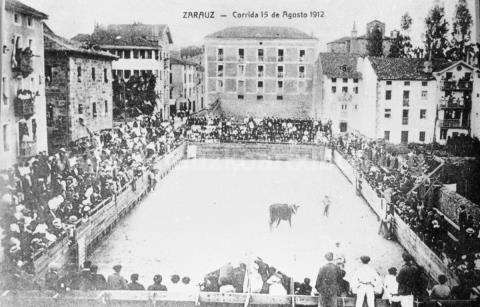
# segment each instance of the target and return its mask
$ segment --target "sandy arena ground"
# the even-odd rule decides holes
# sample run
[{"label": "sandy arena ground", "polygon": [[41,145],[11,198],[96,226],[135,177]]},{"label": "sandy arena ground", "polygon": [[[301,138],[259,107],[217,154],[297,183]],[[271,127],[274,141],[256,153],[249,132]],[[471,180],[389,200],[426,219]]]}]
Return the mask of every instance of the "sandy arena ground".
[{"label": "sandy arena ground", "polygon": [[[336,241],[340,241],[347,260],[346,266],[347,276],[358,265],[360,256],[366,254],[372,258],[372,264],[383,277],[390,266],[400,268],[402,248],[399,244],[386,240],[377,234],[379,222],[364,200],[357,196],[352,186],[333,164],[309,161],[206,160],[183,160],[132,213],[119,223],[110,236],[100,245],[90,259],[99,266],[99,271],[107,276],[112,273],[112,266],[119,263],[123,265],[122,275],[128,279],[130,274],[135,272],[140,274],[140,282],[146,286],[150,284],[154,274],[161,273],[168,288],[169,275],[191,276],[193,283],[202,280],[204,275],[229,261],[236,263],[250,253],[262,258],[266,262],[298,280],[308,277],[314,282],[319,268],[324,262],[323,254],[332,250]],[[299,203],[301,207],[293,220],[292,229],[284,222],[270,233],[268,225],[268,205],[281,202]],[[329,218],[323,217],[321,201],[326,193],[331,195],[332,203]]]}]

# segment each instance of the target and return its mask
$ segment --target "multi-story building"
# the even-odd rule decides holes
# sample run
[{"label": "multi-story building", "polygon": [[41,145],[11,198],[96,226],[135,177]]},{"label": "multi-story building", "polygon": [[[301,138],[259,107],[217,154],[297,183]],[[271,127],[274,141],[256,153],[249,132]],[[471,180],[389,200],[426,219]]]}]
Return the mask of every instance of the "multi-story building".
[{"label": "multi-story building", "polygon": [[47,15],[32,8],[16,0],[6,0],[2,23],[0,28],[3,32],[2,51],[2,66],[1,77],[2,95],[0,99],[0,121],[1,125],[0,144],[0,168],[8,168],[19,159],[26,158],[42,151],[47,151],[47,134],[45,110],[44,59],[43,21],[47,19]]},{"label": "multi-story building", "polygon": [[153,73],[156,77],[156,90],[158,98],[156,107],[163,117],[168,118],[169,114],[169,97],[170,85],[169,81],[170,71],[170,51],[173,43],[171,34],[167,25],[158,24],[150,25],[138,23],[132,24],[119,24],[104,26],[97,25],[94,30],[93,34],[89,35],[80,34],[73,38],[76,40],[97,45],[104,51],[108,51],[120,58],[112,64],[112,73],[114,77],[126,79],[133,75],[139,76],[146,73]]},{"label": "multi-story building", "polygon": [[268,27],[242,26],[227,28],[209,35],[205,39],[205,67],[206,71],[205,90],[205,98],[208,105],[219,106],[222,112],[227,115],[241,117],[247,116],[262,117],[268,116],[301,118],[312,117],[315,112],[313,93],[313,81],[318,40],[314,37],[296,29],[285,27]]},{"label": "multi-story building", "polygon": [[[472,37],[474,42],[476,43],[480,43],[480,0],[468,0],[468,3],[469,9],[471,13],[473,21],[472,30]],[[480,63],[476,63],[478,64],[478,68],[480,68]]]},{"label": "multi-story building", "polygon": [[195,98],[196,103],[194,112],[198,112],[204,109],[205,109],[204,95],[205,93],[205,86],[204,82],[205,78],[204,76],[205,72],[204,67],[201,65],[197,65],[196,70],[196,72],[194,76],[195,88],[196,97]]},{"label": "multi-story building", "polygon": [[198,80],[197,73],[197,69],[198,65],[195,63],[184,59],[172,58],[170,60],[170,81],[171,85],[170,90],[170,112],[173,116],[178,111],[183,111],[191,114],[197,112],[201,106],[197,96],[197,84]]},{"label": "multi-story building", "polygon": [[112,112],[113,108],[112,97],[112,63],[117,57],[109,53],[84,48],[78,44],[56,35],[46,24],[44,30],[45,54],[45,79],[47,110],[47,123],[49,147],[50,150],[67,145],[71,142],[88,136],[93,132],[111,128],[113,124]]},{"label": "multi-story building", "polygon": [[392,38],[394,37],[395,33],[391,33],[391,37],[385,36],[385,23],[377,20],[374,20],[366,24],[366,34],[358,36],[358,33],[356,29],[356,25],[354,23],[350,36],[346,36],[338,39],[331,42],[327,43],[327,48],[328,52],[333,53],[346,53],[362,55],[367,55],[368,53],[367,47],[368,41],[368,36],[373,30],[378,29],[381,31],[383,38],[383,52],[386,57],[389,53]]},{"label": "multi-story building", "polygon": [[358,117],[359,107],[362,102],[362,75],[357,68],[358,56],[347,54],[325,53],[320,53],[317,64],[317,73],[315,84],[315,98],[321,101],[318,112],[320,116],[314,116],[325,122],[331,119],[332,123],[332,129],[334,133],[349,131],[351,126],[357,127],[362,118]]}]

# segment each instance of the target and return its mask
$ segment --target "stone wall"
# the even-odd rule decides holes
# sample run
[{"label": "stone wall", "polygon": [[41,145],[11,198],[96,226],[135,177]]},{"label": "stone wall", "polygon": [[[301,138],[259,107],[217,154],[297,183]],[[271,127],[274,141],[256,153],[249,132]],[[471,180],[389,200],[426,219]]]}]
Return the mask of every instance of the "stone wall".
[{"label": "stone wall", "polygon": [[325,146],[315,145],[299,145],[281,144],[259,143],[193,143],[188,146],[196,146],[196,158],[218,158],[241,159],[277,160],[313,160],[320,161],[324,160],[325,150]]},{"label": "stone wall", "polygon": [[455,192],[451,191],[444,187],[438,190],[438,209],[450,219],[458,225],[458,212],[461,205],[464,205],[468,214],[474,217],[477,223],[480,223],[480,207],[466,198]]}]

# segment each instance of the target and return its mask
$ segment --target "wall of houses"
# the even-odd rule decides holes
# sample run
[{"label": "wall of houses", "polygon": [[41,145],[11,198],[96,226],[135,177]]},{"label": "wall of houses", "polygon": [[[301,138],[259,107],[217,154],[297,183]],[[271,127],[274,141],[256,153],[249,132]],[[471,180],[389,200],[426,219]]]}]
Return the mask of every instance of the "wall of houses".
[{"label": "wall of houses", "polygon": [[[211,39],[206,42],[205,48],[206,66],[206,95],[207,103],[211,104],[220,98],[222,110],[228,115],[243,117],[249,115],[258,117],[269,116],[305,118],[313,116],[313,85],[314,63],[316,55],[316,40],[217,40]],[[219,60],[218,49],[223,49],[223,59]],[[263,60],[258,57],[258,49],[263,49]],[[284,54],[279,62],[278,49],[283,50]],[[240,60],[239,49],[243,49],[244,57]],[[300,59],[300,50],[304,50],[305,56]],[[304,72],[300,74],[299,70],[304,68]],[[283,71],[279,73],[279,65]]]},{"label": "wall of houses", "polygon": [[[40,19],[34,18],[23,14],[5,11],[4,20],[4,40],[3,45],[7,47],[2,54],[4,66],[2,70],[2,94],[0,106],[0,169],[8,168],[14,163],[19,155],[27,156],[42,151],[47,151],[47,139],[44,76],[44,58],[43,25]],[[12,70],[12,54],[15,50],[16,45],[21,48],[31,47],[34,55],[32,59],[33,72],[25,78],[21,77],[14,77]],[[18,90],[28,90],[39,95],[35,97],[33,116],[25,119],[14,115],[14,102]],[[26,124],[27,135],[23,137],[22,145],[19,139],[19,123]],[[15,23],[15,13],[18,17]]]}]

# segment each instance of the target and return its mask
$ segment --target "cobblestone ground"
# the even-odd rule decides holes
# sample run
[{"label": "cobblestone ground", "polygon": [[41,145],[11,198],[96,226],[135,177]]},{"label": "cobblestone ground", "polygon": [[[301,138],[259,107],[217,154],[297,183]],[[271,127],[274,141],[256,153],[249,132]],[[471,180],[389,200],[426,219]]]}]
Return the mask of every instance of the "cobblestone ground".
[{"label": "cobblestone ground", "polygon": [[[123,265],[122,275],[127,278],[133,272],[140,273],[140,282],[146,285],[150,284],[154,273],[162,274],[168,288],[169,275],[191,276],[193,282],[199,282],[205,274],[230,261],[237,263],[248,255],[255,255],[299,281],[308,276],[314,281],[319,268],[323,263],[323,255],[333,249],[335,241],[340,243],[347,260],[346,271],[351,273],[359,263],[359,256],[366,254],[372,258],[372,263],[381,275],[385,275],[388,268],[394,266],[400,269],[402,248],[399,244],[384,239],[378,235],[379,221],[363,200],[356,195],[354,189],[334,165],[321,162],[305,161],[207,160],[184,160],[159,186],[124,219],[94,253],[91,260],[99,265],[100,273],[111,274],[112,266],[118,263]],[[296,203],[301,204],[291,228],[284,222],[271,232],[268,225],[268,205],[280,202]],[[321,201],[326,193],[333,199],[329,217],[324,217]]]}]

